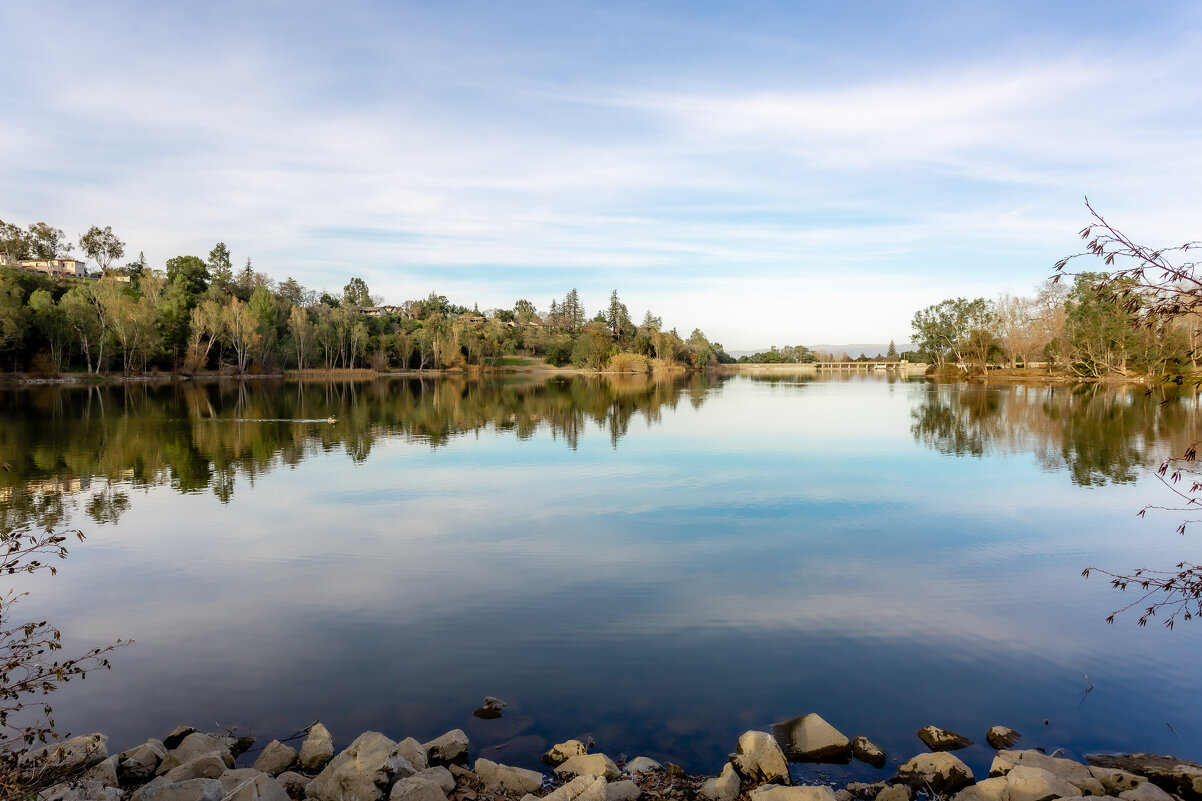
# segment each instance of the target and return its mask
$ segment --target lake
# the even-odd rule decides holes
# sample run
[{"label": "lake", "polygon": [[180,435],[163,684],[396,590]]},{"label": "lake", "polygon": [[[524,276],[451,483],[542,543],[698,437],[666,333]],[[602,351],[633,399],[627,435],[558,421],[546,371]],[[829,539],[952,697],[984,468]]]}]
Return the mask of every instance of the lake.
[{"label": "lake", "polygon": [[[931,384],[919,378],[777,375],[767,377],[400,379],[348,383],[236,382],[14,387],[0,390],[0,520],[81,528],[87,535],[53,576],[23,580],[19,615],[56,622],[72,651],[126,636],[137,642],[113,655],[114,669],[68,685],[53,699],[60,730],[108,732],[117,751],[186,723],[208,730],[235,725],[265,742],[322,719],[341,748],[365,729],[426,740],[456,726],[468,731],[476,754],[532,768],[551,743],[588,735],[610,756],[643,754],[714,774],[742,731],[814,711],[848,735],[865,734],[888,753],[891,767],[801,766],[834,777],[888,777],[894,764],[924,750],[913,731],[931,723],[967,734],[980,744],[959,753],[982,777],[991,757],[983,731],[998,723],[1024,732],[1020,747],[1064,748],[1068,757],[1102,750],[1144,750],[1202,759],[1202,622],[1138,628],[1131,612],[1107,626],[1106,615],[1133,600],[1082,568],[1169,567],[1197,555],[1196,535],[1177,535],[1181,514],[1136,514],[1144,505],[1172,503],[1153,468],[1199,439],[1196,395],[1136,387]],[[502,719],[484,722],[470,715],[487,694],[509,702]]]}]

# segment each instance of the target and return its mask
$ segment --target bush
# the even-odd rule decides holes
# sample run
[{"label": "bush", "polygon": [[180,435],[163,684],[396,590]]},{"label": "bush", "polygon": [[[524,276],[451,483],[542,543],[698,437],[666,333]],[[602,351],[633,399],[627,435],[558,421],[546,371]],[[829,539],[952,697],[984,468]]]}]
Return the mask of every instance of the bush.
[{"label": "bush", "polygon": [[571,361],[572,353],[572,345],[570,341],[566,340],[559,340],[548,344],[546,351],[546,362],[560,368]]},{"label": "bush", "polygon": [[609,372],[624,373],[650,373],[650,360],[643,354],[619,352],[610,357],[606,368]]}]

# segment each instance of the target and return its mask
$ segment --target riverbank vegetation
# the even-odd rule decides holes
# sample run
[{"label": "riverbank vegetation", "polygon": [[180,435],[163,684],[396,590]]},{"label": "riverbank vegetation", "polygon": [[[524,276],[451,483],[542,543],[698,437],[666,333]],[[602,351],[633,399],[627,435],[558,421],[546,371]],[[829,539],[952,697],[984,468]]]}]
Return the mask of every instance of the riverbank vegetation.
[{"label": "riverbank vegetation", "polygon": [[512,308],[481,310],[460,305],[437,293],[392,305],[372,293],[363,279],[353,276],[338,294],[307,289],[290,277],[280,282],[254,268],[250,258],[237,270],[225,243],[217,243],[205,259],[189,254],[168,259],[161,270],[149,266],[144,257],[116,267],[126,247],[109,229],[94,228],[79,238],[82,250],[102,268],[95,278],[20,267],[24,259],[62,259],[74,249],[62,231],[40,222],[25,229],[0,221],[0,250],[6,266],[0,268],[0,368],[49,376],[72,370],[94,375],[113,370],[127,375],[167,371],[188,375],[207,373],[276,373],[284,369],[447,370],[503,366],[509,356],[598,371],[696,370],[732,361],[720,343],[711,342],[699,328],[684,338],[649,310],[637,325],[615,289],[606,306],[590,317],[575,288],[540,311],[531,300],[517,299]]}]

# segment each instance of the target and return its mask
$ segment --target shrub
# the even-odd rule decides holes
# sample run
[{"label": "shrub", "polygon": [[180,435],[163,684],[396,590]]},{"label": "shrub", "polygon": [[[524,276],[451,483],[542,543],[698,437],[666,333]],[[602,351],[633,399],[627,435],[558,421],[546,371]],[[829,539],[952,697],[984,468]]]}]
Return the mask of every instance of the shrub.
[{"label": "shrub", "polygon": [[650,373],[650,360],[643,354],[619,352],[611,356],[606,368],[609,372],[624,373]]}]

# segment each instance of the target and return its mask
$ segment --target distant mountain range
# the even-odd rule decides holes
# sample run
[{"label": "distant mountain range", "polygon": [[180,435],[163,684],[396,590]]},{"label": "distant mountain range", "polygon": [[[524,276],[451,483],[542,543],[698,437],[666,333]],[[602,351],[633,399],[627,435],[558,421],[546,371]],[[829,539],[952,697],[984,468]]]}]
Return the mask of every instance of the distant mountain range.
[{"label": "distant mountain range", "polygon": [[[889,343],[880,343],[825,344],[805,345],[812,351],[829,352],[836,356],[845,352],[854,359],[862,353],[868,357],[872,357],[878,354],[883,355],[888,351]],[[749,356],[769,350],[769,346],[755,350],[732,350],[727,352],[736,359],[744,355]],[[911,343],[896,342],[895,346],[899,353],[908,350],[912,350],[915,346]]]}]

